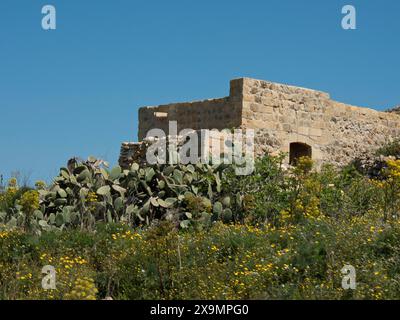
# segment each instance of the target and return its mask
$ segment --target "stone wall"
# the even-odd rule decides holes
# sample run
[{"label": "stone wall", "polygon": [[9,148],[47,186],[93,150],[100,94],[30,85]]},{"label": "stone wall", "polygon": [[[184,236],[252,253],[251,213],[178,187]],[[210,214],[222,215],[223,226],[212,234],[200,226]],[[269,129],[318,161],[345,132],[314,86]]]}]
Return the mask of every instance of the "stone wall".
[{"label": "stone wall", "polygon": [[[188,136],[176,135],[178,136],[152,137],[147,137],[139,142],[124,142],[121,146],[119,161],[119,165],[124,169],[128,169],[133,163],[142,164],[147,163],[147,159],[146,154],[150,146],[158,142],[166,147],[157,149],[165,154],[165,163],[174,164],[178,162],[177,158],[170,158],[175,156],[167,151],[171,151],[168,146],[174,145],[173,149],[180,156],[186,153],[187,149],[183,147],[186,145]],[[227,141],[231,141],[233,137],[231,132],[219,131],[215,132],[202,129],[190,132],[190,137],[197,140],[197,150],[190,150],[195,152],[193,156],[197,159],[195,163],[199,162],[208,163],[208,162],[212,156],[219,157],[225,153],[231,155],[230,150],[227,150]],[[181,159],[180,162],[184,163],[191,162],[186,159]],[[242,143],[242,137],[238,137],[238,142]],[[189,154],[185,156],[189,158]],[[194,143],[193,147],[196,147]]]},{"label": "stone wall", "polygon": [[235,91],[229,97],[193,102],[162,105],[155,107],[144,107],[139,109],[139,140],[144,139],[150,129],[157,128],[164,130],[168,136],[169,133],[168,126],[169,121],[177,121],[178,127],[178,132],[183,129],[191,129],[195,130],[206,129],[216,129],[221,130],[227,128],[232,128],[239,127],[241,123],[241,102],[237,97]]},{"label": "stone wall", "polygon": [[297,142],[304,143],[312,147],[312,157],[317,163],[328,162],[339,165],[345,164],[355,158],[374,152],[379,146],[400,135],[400,116],[393,113],[387,113],[365,108],[348,105],[331,100],[329,94],[318,91],[252,79],[243,79],[243,114],[242,126],[256,129],[256,151],[258,155],[268,151],[273,153],[280,151],[289,152],[290,143]]},{"label": "stone wall", "polygon": [[[204,129],[217,129],[248,128],[255,129],[255,145],[256,155],[260,156],[266,153],[276,154],[280,152],[289,152],[291,143],[299,143],[306,144],[312,148],[312,157],[317,163],[328,162],[338,165],[344,165],[355,158],[370,154],[383,144],[400,135],[400,114],[385,112],[379,112],[375,110],[343,104],[330,99],[329,94],[314,90],[248,78],[241,78],[230,81],[230,95],[224,98],[184,103],[171,104],[154,107],[144,107],[139,110],[139,141],[143,140],[150,129],[157,128],[163,129],[167,135],[171,134],[168,129],[168,121],[177,121],[178,127],[178,132],[183,129],[199,130]],[[137,148],[125,146],[125,152]]]}]

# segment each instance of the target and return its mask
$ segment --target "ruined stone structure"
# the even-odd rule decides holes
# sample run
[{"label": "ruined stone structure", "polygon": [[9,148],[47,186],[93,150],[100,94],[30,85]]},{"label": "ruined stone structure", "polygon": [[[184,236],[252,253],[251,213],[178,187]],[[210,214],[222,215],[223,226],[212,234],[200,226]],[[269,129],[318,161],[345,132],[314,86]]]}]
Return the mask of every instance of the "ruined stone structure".
[{"label": "ruined stone structure", "polygon": [[[143,140],[151,128],[161,128],[168,134],[168,121],[177,121],[178,131],[189,128],[194,130],[213,129],[251,128],[255,130],[255,150],[257,157],[267,153],[276,154],[280,152],[288,153],[287,162],[294,162],[298,157],[306,155],[311,156],[317,164],[327,162],[337,165],[343,165],[355,158],[374,152],[378,147],[400,135],[400,115],[394,112],[381,112],[366,108],[353,106],[331,100],[328,93],[293,86],[246,78],[241,78],[230,81],[230,95],[224,98],[192,102],[163,105],[152,107],[144,107],[139,109],[139,141]],[[135,152],[142,148],[140,143],[126,143],[122,145],[120,164],[126,166],[131,162]]]}]

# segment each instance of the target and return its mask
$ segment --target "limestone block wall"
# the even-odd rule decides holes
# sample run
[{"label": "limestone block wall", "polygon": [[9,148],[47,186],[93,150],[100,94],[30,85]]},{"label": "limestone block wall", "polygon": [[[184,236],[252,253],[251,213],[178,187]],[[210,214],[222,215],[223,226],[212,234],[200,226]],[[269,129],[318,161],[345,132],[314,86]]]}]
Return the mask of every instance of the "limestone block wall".
[{"label": "limestone block wall", "polygon": [[168,125],[169,121],[177,121],[178,128],[178,132],[184,129],[200,130],[201,129],[216,129],[221,130],[227,128],[231,129],[240,126],[241,122],[241,102],[237,97],[235,91],[231,96],[223,98],[185,103],[178,103],[165,105],[161,105],[156,107],[144,107],[139,109],[139,141],[146,137],[147,133],[150,129],[157,128],[164,130],[167,135],[169,134]]},{"label": "limestone block wall", "polygon": [[289,152],[290,143],[298,142],[307,144],[312,147],[312,157],[317,163],[328,162],[339,165],[344,165],[356,157],[371,153],[384,143],[400,135],[400,116],[393,113],[387,113],[365,108],[348,105],[331,100],[329,94],[318,91],[258,80],[243,78],[242,127],[256,128],[256,153],[260,155],[266,152],[275,153],[279,151]]},{"label": "limestone block wall", "polygon": [[266,153],[276,154],[280,152],[289,153],[291,143],[304,143],[312,147],[312,158],[318,163],[327,162],[339,165],[346,164],[353,159],[373,152],[380,146],[386,142],[400,136],[400,115],[396,113],[379,112],[371,109],[353,106],[331,100],[329,94],[314,90],[248,78],[241,78],[230,81],[230,93],[228,97],[201,101],[169,104],[152,107],[144,107],[139,109],[139,141],[143,140],[150,129],[157,128],[164,130],[167,135],[171,134],[168,129],[168,121],[177,121],[178,127],[178,132],[183,129],[199,130],[204,129],[215,129],[250,128],[255,130],[255,147],[256,155],[260,156]]},{"label": "limestone block wall", "polygon": [[[142,164],[147,163],[146,154],[149,147],[155,143],[161,142],[166,148],[161,151],[165,152],[165,162],[172,164],[171,161],[178,161],[171,159],[172,154],[167,151],[169,151],[168,146],[172,144],[175,146],[174,150],[180,156],[186,152],[188,148],[183,148],[187,142],[187,136],[177,136],[155,137],[144,138],[144,140],[139,142],[124,142],[121,146],[119,161],[119,165],[124,169],[128,169],[134,163]],[[191,138],[197,139],[197,144],[192,145],[193,147],[197,146],[197,150],[190,150],[198,153],[192,157],[196,157],[195,163],[200,162],[208,163],[209,159],[212,157],[223,159],[220,154],[226,154],[227,159],[232,159],[232,151],[228,146],[232,144],[226,143],[232,141],[233,137],[232,132],[221,131],[213,132],[215,131],[201,130],[197,130],[190,133]],[[238,143],[245,143],[241,137],[237,138]],[[181,163],[186,163],[185,159],[181,159]],[[189,154],[185,156],[189,159]],[[190,162],[187,158],[186,161]]]}]

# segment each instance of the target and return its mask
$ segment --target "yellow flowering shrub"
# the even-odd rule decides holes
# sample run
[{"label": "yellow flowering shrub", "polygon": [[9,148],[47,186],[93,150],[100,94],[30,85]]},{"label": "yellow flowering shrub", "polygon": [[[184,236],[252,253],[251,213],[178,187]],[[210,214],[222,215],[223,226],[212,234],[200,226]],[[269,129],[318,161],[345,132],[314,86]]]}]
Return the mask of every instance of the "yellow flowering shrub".
[{"label": "yellow flowering shrub", "polygon": [[17,193],[18,189],[17,179],[15,178],[11,178],[8,182],[5,192],[1,192],[0,195],[0,209],[6,209],[12,206],[13,204],[13,200]]},{"label": "yellow flowering shrub", "polygon": [[372,180],[372,182],[382,193],[380,198],[381,206],[382,213],[385,220],[396,218],[399,218],[400,210],[400,160],[389,159],[387,162],[387,167],[383,174],[383,178],[379,180]]},{"label": "yellow flowering shrub", "polygon": [[20,204],[22,207],[23,212],[27,214],[31,214],[36,210],[39,208],[39,195],[38,191],[34,190],[30,190],[30,191],[25,192],[22,196],[20,200]]},{"label": "yellow flowering shrub", "polygon": [[[390,160],[386,171],[379,180],[360,175],[351,170],[343,171],[332,169],[314,170],[311,158],[300,158],[295,168],[285,172],[275,160],[267,159],[257,166],[258,175],[220,182],[223,192],[213,199],[185,194],[183,211],[180,207],[169,208],[173,214],[167,214],[164,220],[149,218],[149,225],[134,228],[126,223],[98,223],[91,229],[67,227],[35,233],[15,226],[0,225],[0,299],[50,299],[91,300],[109,297],[117,299],[395,299],[399,297],[400,225],[400,160]],[[20,205],[24,213],[30,214],[39,208],[39,196],[44,185],[38,184],[36,189],[23,193],[24,189],[18,189],[16,179],[1,194],[0,202],[10,201]],[[180,229],[180,216],[187,217],[205,212],[214,215],[214,202],[225,199],[223,206],[229,206],[234,218],[224,224],[217,219],[197,228]],[[342,267],[351,264],[357,271],[357,290],[342,289]],[[85,201],[79,203],[82,208],[82,215],[95,213],[100,196],[94,192],[88,192]],[[56,288],[44,290],[41,285],[44,275],[41,270],[45,266],[53,266],[56,273]],[[49,218],[46,213],[39,218],[32,216],[32,221]],[[3,218],[10,213],[0,210]]]},{"label": "yellow flowering shrub", "polygon": [[76,279],[70,292],[66,294],[64,298],[67,300],[96,300],[96,295],[98,291],[96,287],[93,279],[86,277],[82,277],[84,278],[80,278]]},{"label": "yellow flowering shrub", "polygon": [[[103,299],[110,296],[114,299],[350,299],[381,299],[396,298],[398,294],[397,284],[400,279],[397,270],[398,252],[395,248],[400,246],[400,222],[385,223],[379,214],[371,213],[361,217],[344,218],[340,220],[323,216],[313,219],[308,219],[302,224],[285,224],[279,227],[272,224],[245,225],[216,223],[209,229],[178,232],[168,223],[141,230],[135,230],[122,225],[109,225],[98,229],[96,233],[80,232],[64,232],[62,236],[41,235],[38,239],[40,245],[32,245],[32,240],[22,231],[0,231],[1,298],[14,299]],[[342,278],[341,269],[348,264],[353,265],[357,272],[357,290],[346,291],[341,285]],[[45,265],[55,266],[56,274],[56,290],[43,290],[40,284],[44,275],[40,272]]]},{"label": "yellow flowering shrub", "polygon": [[86,204],[88,205],[89,211],[93,212],[96,211],[96,204],[98,201],[98,195],[94,192],[89,192],[86,199]]},{"label": "yellow flowering shrub", "polygon": [[45,182],[40,180],[35,182],[35,186],[37,190],[44,190],[46,187],[47,186]]}]

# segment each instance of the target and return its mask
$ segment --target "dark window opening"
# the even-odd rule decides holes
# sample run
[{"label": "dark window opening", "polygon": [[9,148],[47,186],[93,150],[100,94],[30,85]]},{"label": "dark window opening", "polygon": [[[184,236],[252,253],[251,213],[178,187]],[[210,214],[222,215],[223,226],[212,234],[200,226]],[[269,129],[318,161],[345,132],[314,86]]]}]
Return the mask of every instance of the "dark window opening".
[{"label": "dark window opening", "polygon": [[304,143],[291,143],[290,146],[289,160],[289,164],[295,166],[297,163],[299,158],[303,157],[307,157],[312,158],[312,147]]}]

